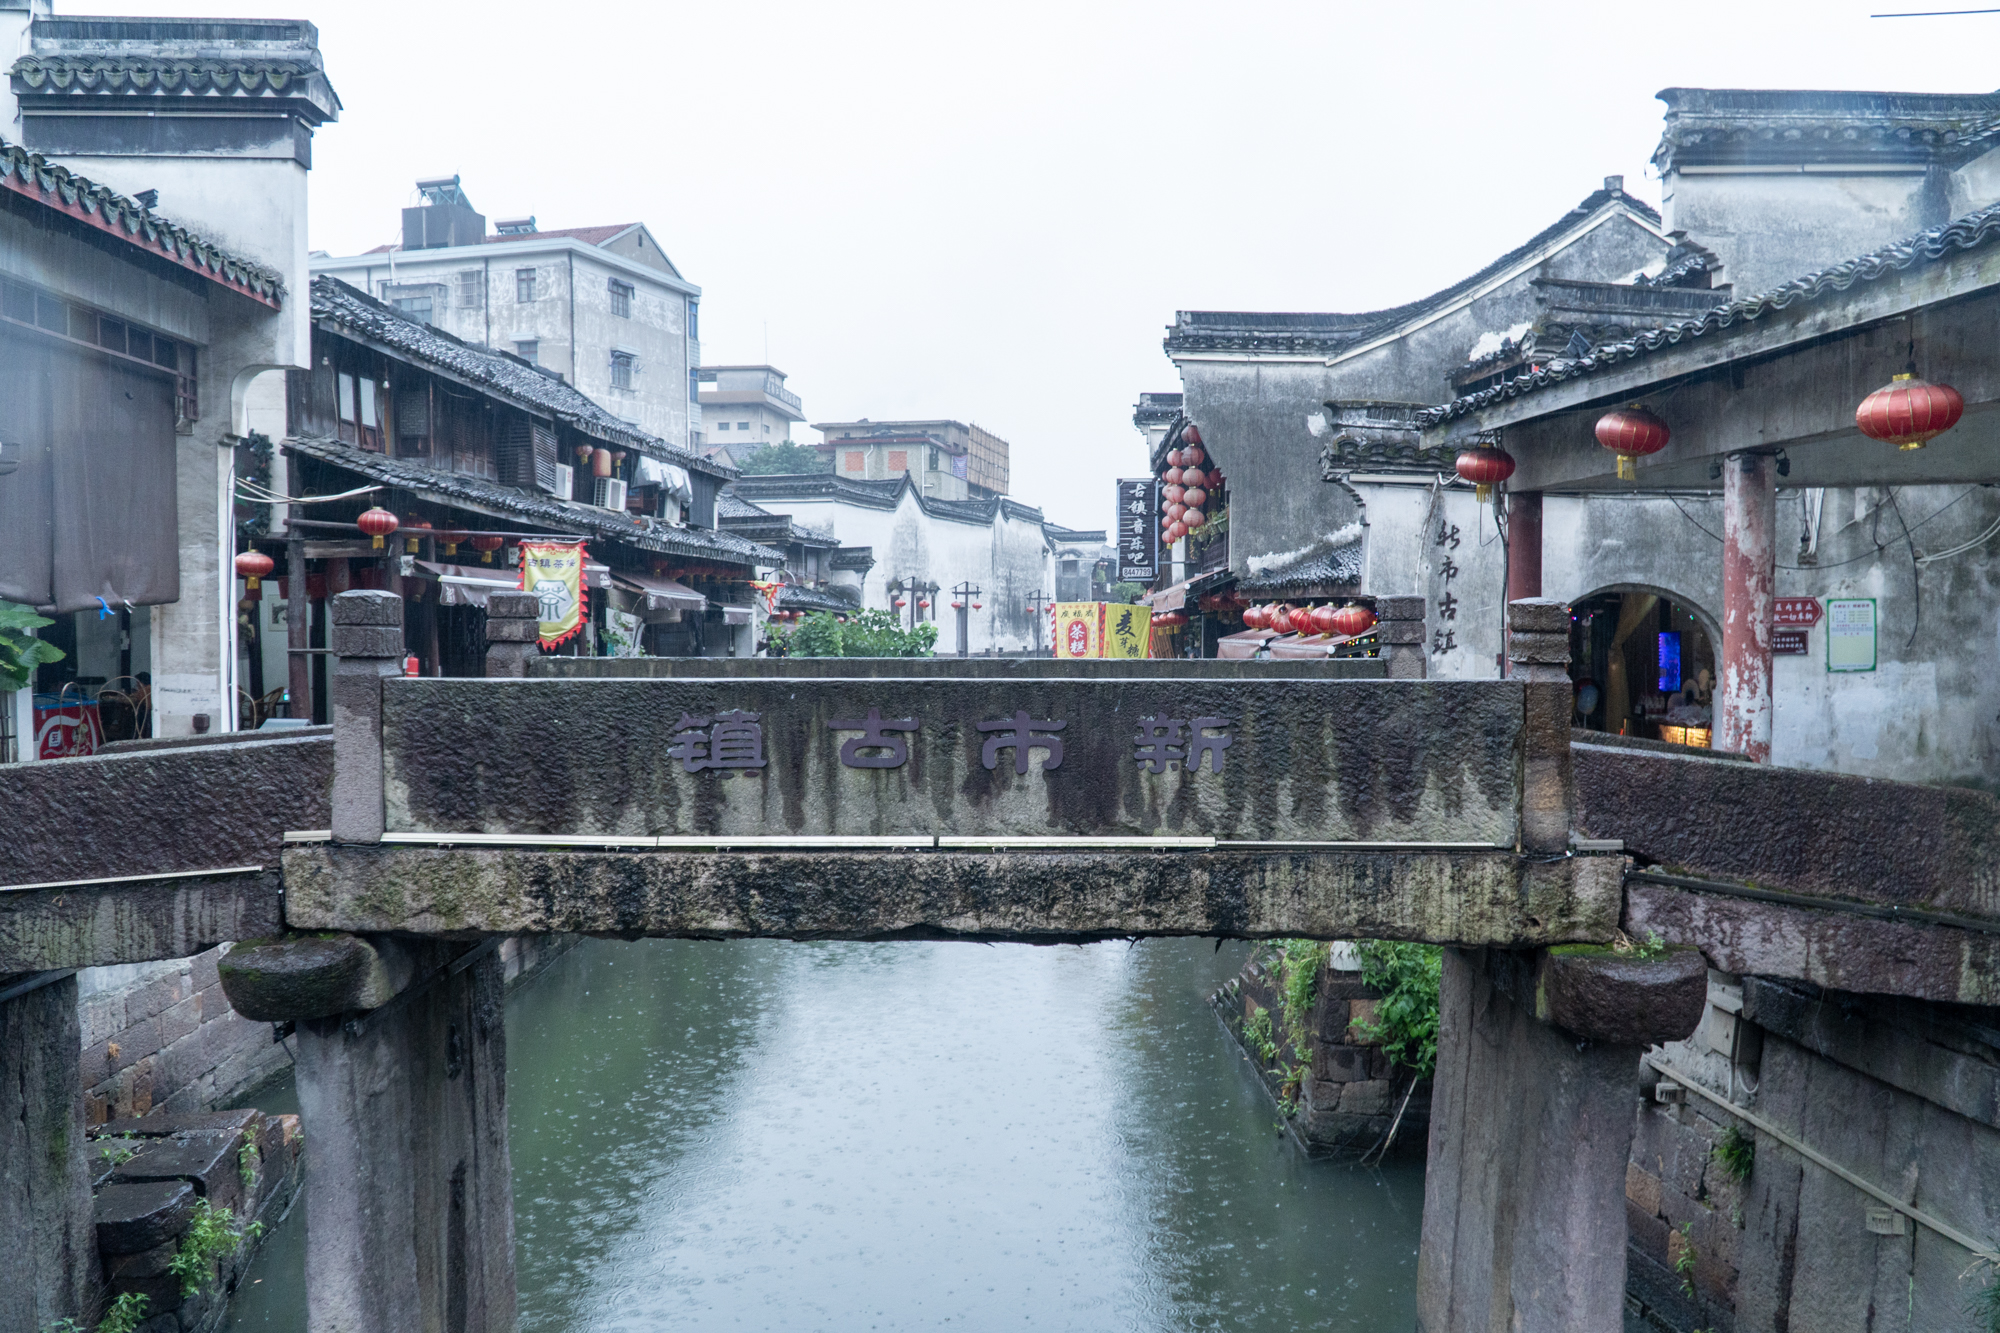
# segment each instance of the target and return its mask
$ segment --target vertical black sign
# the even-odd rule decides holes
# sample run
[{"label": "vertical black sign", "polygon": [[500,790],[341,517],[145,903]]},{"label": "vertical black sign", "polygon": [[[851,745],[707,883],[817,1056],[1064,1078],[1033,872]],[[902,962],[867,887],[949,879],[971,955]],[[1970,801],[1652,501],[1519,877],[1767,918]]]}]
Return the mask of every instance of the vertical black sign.
[{"label": "vertical black sign", "polygon": [[1117,521],[1118,581],[1150,584],[1158,574],[1158,544],[1159,536],[1156,483],[1152,478],[1120,479],[1117,483]]}]

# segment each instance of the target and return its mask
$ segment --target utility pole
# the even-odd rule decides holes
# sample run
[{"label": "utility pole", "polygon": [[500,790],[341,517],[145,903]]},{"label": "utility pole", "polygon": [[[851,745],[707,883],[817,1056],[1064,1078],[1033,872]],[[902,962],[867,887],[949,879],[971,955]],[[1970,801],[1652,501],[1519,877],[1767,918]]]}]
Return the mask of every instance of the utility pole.
[{"label": "utility pole", "polygon": [[1034,651],[1037,656],[1041,656],[1042,650],[1040,629],[1045,608],[1053,605],[1054,597],[1045,597],[1038,588],[1028,596],[1028,608],[1031,613],[1031,625],[1033,636]]},{"label": "utility pole", "polygon": [[955,599],[952,604],[957,616],[957,655],[962,658],[969,656],[969,611],[981,609],[981,605],[970,600],[981,595],[983,590],[967,581],[952,589]]}]

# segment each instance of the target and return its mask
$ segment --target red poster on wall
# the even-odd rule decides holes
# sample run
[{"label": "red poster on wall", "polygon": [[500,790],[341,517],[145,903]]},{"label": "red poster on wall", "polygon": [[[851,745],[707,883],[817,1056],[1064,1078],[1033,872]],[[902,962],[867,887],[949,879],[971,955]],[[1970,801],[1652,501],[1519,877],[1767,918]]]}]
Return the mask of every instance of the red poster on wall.
[{"label": "red poster on wall", "polygon": [[1776,626],[1792,626],[1809,628],[1819,623],[1823,615],[1823,608],[1819,599],[1812,597],[1779,597],[1773,599],[1773,619]]}]

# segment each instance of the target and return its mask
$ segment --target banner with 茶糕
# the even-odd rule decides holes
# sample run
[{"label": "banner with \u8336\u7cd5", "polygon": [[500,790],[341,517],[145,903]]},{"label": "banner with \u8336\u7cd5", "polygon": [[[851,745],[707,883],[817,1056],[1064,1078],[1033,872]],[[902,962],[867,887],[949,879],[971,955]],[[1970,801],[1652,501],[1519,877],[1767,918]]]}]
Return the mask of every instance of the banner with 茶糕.
[{"label": "banner with \u8336\u7cd5", "polygon": [[579,633],[585,624],[587,592],[584,577],[586,556],[584,543],[521,543],[522,589],[538,599],[539,641],[543,648],[553,648]]}]

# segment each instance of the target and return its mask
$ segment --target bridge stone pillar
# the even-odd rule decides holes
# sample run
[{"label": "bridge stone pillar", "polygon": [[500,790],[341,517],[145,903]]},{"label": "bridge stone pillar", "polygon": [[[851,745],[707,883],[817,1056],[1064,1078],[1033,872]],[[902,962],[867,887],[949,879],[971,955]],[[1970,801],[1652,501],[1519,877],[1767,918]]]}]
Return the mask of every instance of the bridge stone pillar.
[{"label": "bridge stone pillar", "polygon": [[1390,679],[1424,679],[1427,667],[1426,599],[1419,595],[1377,596],[1375,606],[1378,620],[1377,633],[1387,665],[1387,673]]},{"label": "bridge stone pillar", "polygon": [[505,1093],[504,974],[494,940],[477,947],[319,934],[259,943],[232,951],[221,963],[224,990],[239,1013],[264,1021],[297,1020],[297,1079],[302,1116],[314,1161],[306,1195],[308,1333],[511,1333],[515,1323],[511,1179]]},{"label": "bridge stone pillar", "polygon": [[65,1318],[84,1317],[94,1281],[96,1257],[84,1140],[77,983],[73,971],[0,979],[0,1239],[8,1260],[6,1281],[0,1283],[0,1329],[38,1330]]},{"label": "bridge stone pillar", "polygon": [[381,681],[401,674],[404,654],[403,600],[390,592],[356,590],[332,598],[332,650],[337,659],[329,690],[335,746],[335,768],[331,806],[332,837],[339,842],[380,842],[385,825],[381,732],[382,710]]},{"label": "bridge stone pillar", "polygon": [[486,677],[520,678],[527,674],[527,662],[539,655],[539,601],[534,595],[523,592],[496,592],[489,597],[485,632],[488,646],[485,662]]},{"label": "bridge stone pillar", "polygon": [[1444,950],[1439,1036],[1418,1274],[1418,1333],[1615,1333],[1622,1327],[1626,1252],[1625,1171],[1634,1129],[1641,1051],[1652,1042],[1685,1038],[1698,1025],[1706,993],[1706,966],[1699,952],[1687,949],[1644,960],[1593,946],[1566,946],[1540,952]]},{"label": "bridge stone pillar", "polygon": [[1509,677],[1525,682],[1524,763],[1521,843],[1524,851],[1561,855],[1568,850],[1574,811],[1574,783],[1569,730],[1575,695],[1568,671],[1571,621],[1569,605],[1553,599],[1523,598],[1508,603],[1508,635]]}]

